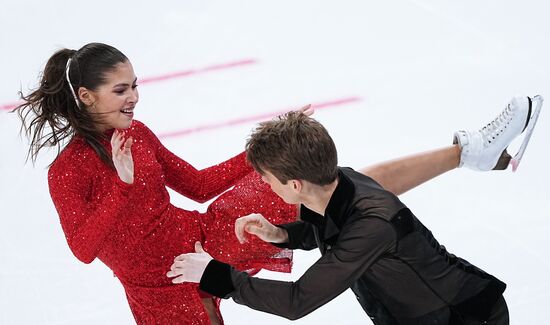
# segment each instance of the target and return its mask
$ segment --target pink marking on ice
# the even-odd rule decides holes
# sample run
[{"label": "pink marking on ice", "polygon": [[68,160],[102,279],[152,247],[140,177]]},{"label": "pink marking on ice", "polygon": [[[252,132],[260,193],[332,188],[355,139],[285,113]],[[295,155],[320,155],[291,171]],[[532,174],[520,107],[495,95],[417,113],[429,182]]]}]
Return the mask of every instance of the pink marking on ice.
[{"label": "pink marking on ice", "polygon": [[[194,133],[208,131],[241,124],[268,119],[287,112],[295,108],[296,107],[282,110],[250,116],[232,120],[209,124],[199,126],[176,131],[160,133],[157,137],[161,138],[166,138],[184,136]],[[312,105],[313,110],[329,109],[338,106],[360,102],[362,99],[359,97],[348,97],[319,103],[313,104]]]},{"label": "pink marking on ice", "polygon": [[254,59],[246,59],[232,62],[214,65],[209,66],[201,68],[187,70],[175,72],[157,76],[149,77],[138,79],[138,84],[144,84],[162,81],[178,78],[186,77],[198,74],[216,71],[239,67],[258,63],[258,61]]},{"label": "pink marking on ice", "polygon": [[12,110],[20,104],[20,102],[16,103],[12,103],[4,104],[0,105],[0,110]]},{"label": "pink marking on ice", "polygon": [[[146,84],[164,81],[178,78],[182,78],[204,73],[212,72],[217,71],[234,68],[240,67],[248,65],[257,64],[259,60],[253,59],[244,59],[236,61],[219,64],[212,65],[200,68],[192,69],[164,74],[155,76],[147,77],[138,80],[138,84]],[[0,104],[0,110],[12,110],[23,102],[15,102],[17,103]]]}]

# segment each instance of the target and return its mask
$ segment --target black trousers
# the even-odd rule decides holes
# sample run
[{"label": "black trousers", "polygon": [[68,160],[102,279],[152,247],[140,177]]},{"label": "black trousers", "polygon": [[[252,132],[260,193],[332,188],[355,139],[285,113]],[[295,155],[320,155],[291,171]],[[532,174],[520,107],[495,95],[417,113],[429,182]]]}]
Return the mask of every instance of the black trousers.
[{"label": "black trousers", "polygon": [[480,322],[479,320],[475,320],[470,318],[464,318],[465,325],[509,325],[509,314],[506,302],[502,295],[497,301],[494,306],[489,317],[486,321]]}]

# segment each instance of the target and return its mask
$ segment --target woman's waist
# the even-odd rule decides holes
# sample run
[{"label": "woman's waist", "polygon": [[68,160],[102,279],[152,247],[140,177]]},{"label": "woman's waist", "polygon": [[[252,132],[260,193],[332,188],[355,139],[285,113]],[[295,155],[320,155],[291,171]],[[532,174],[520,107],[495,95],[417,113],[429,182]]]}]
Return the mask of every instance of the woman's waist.
[{"label": "woman's waist", "polygon": [[196,241],[203,241],[202,221],[198,212],[185,211],[169,205],[161,215],[151,215],[138,220],[119,224],[116,230],[106,239],[102,248],[98,253],[98,257],[119,276],[124,278],[139,277],[158,284],[158,278],[165,278],[165,274],[169,269],[175,257],[185,253],[194,252],[194,245]]},{"label": "woman's waist", "polygon": [[175,258],[181,254],[194,252],[194,244],[196,240],[200,240],[200,238],[191,238],[187,241],[181,241],[174,243],[165,243],[165,246],[161,240],[154,248],[143,245],[143,247],[137,246],[133,249],[123,253],[105,250],[99,254],[98,258],[113,271],[114,275],[119,278],[122,282],[140,286],[163,286],[171,284],[170,280],[166,275],[172,265]]},{"label": "woman's waist", "polygon": [[169,203],[161,207],[134,209],[130,209],[123,212],[119,217],[119,221],[111,235],[115,241],[122,236],[126,236],[126,241],[137,243],[151,240],[156,241],[172,241],[174,237],[180,240],[182,236],[191,235],[201,231],[202,223],[202,218],[200,212],[180,209]]},{"label": "woman's waist", "polygon": [[125,287],[134,288],[156,288],[160,287],[164,288],[168,288],[173,286],[172,280],[165,275],[170,269],[171,262],[155,268],[149,265],[145,268],[141,267],[117,267],[112,269],[113,273],[121,282]]}]

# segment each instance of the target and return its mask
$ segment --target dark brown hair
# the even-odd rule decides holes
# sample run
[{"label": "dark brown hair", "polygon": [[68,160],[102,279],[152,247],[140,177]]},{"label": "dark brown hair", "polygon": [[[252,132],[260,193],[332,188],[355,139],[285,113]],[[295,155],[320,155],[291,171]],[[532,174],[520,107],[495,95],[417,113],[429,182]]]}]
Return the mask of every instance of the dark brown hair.
[{"label": "dark brown hair", "polygon": [[273,120],[261,123],[253,132],[247,142],[246,147],[247,158],[257,172],[264,174],[266,170],[274,175],[281,183],[286,184],[288,180],[295,179],[305,180],[318,185],[326,185],[332,183],[337,178],[337,153],[335,145],[327,130],[317,121],[300,112],[290,112]]},{"label": "dark brown hair", "polygon": [[89,112],[84,104],[78,98],[78,105],[69,86],[66,76],[66,68],[68,60],[71,59],[69,70],[69,78],[77,96],[79,87],[84,87],[93,91],[106,82],[106,73],[114,70],[117,64],[127,62],[127,57],[114,47],[100,43],[90,43],[78,50],[62,49],[53,54],[47,62],[43,72],[40,77],[40,83],[38,88],[25,95],[20,91],[20,96],[23,102],[12,111],[18,114],[22,122],[22,129],[31,141],[28,154],[34,163],[39,151],[45,147],[57,147],[59,156],[62,144],[71,140],[76,135],[81,136],[97,153],[104,162],[113,167],[112,161],[106,149],[100,142],[106,136],[96,127],[101,120]]}]

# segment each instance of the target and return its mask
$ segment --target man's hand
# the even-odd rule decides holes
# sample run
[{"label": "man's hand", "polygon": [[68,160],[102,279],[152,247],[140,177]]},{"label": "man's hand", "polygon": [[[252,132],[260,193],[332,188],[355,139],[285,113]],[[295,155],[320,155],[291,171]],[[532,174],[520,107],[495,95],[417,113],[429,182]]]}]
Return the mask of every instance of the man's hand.
[{"label": "man's hand", "polygon": [[196,253],[187,253],[176,257],[170,271],[166,275],[171,278],[173,283],[177,284],[185,282],[189,282],[200,283],[201,278],[208,264],[213,258],[208,253],[204,251],[200,242],[196,242],[195,247]]},{"label": "man's hand", "polygon": [[251,214],[237,219],[235,223],[235,233],[238,239],[241,244],[247,242],[246,233],[254,235],[266,242],[277,243],[283,243],[288,241],[288,235],[286,230],[273,225],[260,214]]}]

